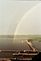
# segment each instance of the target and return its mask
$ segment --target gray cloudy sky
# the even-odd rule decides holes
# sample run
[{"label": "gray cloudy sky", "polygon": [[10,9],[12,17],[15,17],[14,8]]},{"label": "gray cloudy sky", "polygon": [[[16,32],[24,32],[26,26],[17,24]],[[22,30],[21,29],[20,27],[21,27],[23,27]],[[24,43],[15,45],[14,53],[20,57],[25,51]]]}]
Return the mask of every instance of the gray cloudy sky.
[{"label": "gray cloudy sky", "polygon": [[38,1],[34,1],[36,2],[30,1],[24,1],[26,2],[20,1],[22,2],[18,1],[15,1],[11,0],[13,1],[9,0],[0,0],[0,32],[1,36],[3,34],[14,34],[14,33],[16,29],[16,27],[19,22],[25,13],[37,4],[40,2]]},{"label": "gray cloudy sky", "polygon": [[15,34],[17,34],[21,35],[19,34],[24,35],[41,35],[41,2],[35,6],[25,13],[23,17],[22,16],[21,20],[16,29]]},{"label": "gray cloudy sky", "polygon": [[14,1],[41,1],[41,0],[11,0]]}]

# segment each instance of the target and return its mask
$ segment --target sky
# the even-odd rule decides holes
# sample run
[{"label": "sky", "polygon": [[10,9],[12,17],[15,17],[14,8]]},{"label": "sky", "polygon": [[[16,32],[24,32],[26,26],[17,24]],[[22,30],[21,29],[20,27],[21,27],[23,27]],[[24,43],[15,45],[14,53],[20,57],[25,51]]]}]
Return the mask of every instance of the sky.
[{"label": "sky", "polygon": [[11,0],[14,1],[41,1],[41,0]]},{"label": "sky", "polygon": [[17,26],[21,20],[21,19],[27,11],[28,11],[35,6],[36,6],[37,3],[38,5],[39,1],[33,1],[35,2],[31,1],[24,1],[26,2],[22,1],[15,1],[11,0],[13,1],[9,0],[0,0],[0,35],[14,35],[14,34],[16,31]]},{"label": "sky", "polygon": [[22,16],[21,20],[16,29],[15,34],[24,35],[41,35],[41,2],[35,6],[25,13],[23,17]]}]

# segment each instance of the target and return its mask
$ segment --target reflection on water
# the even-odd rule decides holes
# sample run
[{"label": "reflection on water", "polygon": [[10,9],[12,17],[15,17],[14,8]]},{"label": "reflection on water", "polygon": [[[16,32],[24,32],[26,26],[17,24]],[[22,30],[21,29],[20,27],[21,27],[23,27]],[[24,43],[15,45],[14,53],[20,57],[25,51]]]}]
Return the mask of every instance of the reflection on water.
[{"label": "reflection on water", "polygon": [[[7,37],[0,37],[0,49],[5,50],[3,49],[14,50],[12,49],[17,50],[29,50],[30,49],[26,42],[24,41],[26,40],[18,39],[14,40],[13,37],[9,37],[11,36]],[[39,39],[38,37],[37,40],[33,41],[32,42],[33,46],[39,50],[40,52],[41,50],[41,42],[37,41]],[[26,36],[22,37],[25,38],[25,37]],[[27,40],[27,35],[26,38]],[[32,37],[32,36],[31,35],[31,37]]]},{"label": "reflection on water", "polygon": [[5,39],[7,38],[0,38],[0,49],[11,49],[12,47],[12,39],[11,38]]},{"label": "reflection on water", "polygon": [[14,40],[10,38],[0,38],[0,49],[4,49],[2,50],[7,49],[11,50],[9,49],[13,50],[11,49],[18,50],[29,50],[30,49],[26,42],[21,40]]}]

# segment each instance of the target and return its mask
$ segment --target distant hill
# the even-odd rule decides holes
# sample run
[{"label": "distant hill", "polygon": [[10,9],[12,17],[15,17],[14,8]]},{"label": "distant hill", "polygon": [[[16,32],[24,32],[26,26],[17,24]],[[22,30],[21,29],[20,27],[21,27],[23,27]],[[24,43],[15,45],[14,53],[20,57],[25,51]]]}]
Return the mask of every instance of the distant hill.
[{"label": "distant hill", "polygon": [[28,39],[39,40],[40,42],[41,38],[41,35],[16,35],[15,34],[14,39]]},{"label": "distant hill", "polygon": [[27,39],[31,39],[35,41],[35,40],[39,41],[37,40],[41,41],[41,35],[0,35],[0,38],[5,38],[9,39],[7,38],[14,39],[23,39],[23,40]]}]

